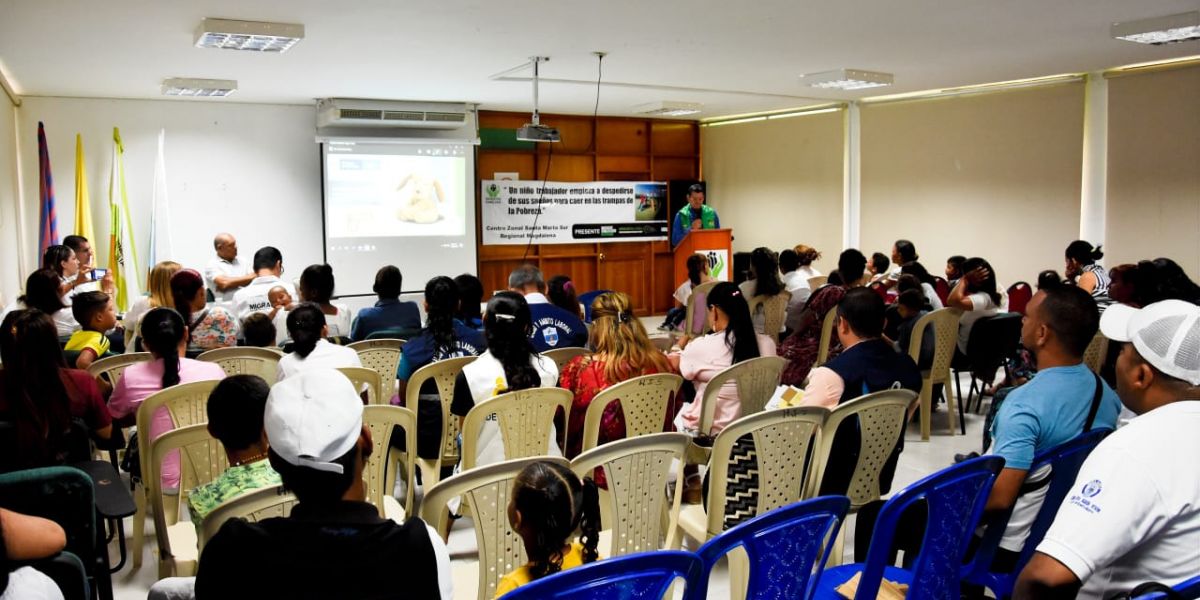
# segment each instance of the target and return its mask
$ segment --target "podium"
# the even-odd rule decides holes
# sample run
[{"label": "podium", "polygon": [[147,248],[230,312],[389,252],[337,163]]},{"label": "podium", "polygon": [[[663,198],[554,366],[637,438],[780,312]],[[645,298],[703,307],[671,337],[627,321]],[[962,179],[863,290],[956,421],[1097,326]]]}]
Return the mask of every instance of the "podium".
[{"label": "podium", "polygon": [[691,255],[699,253],[705,254],[708,259],[710,275],[717,281],[732,281],[732,231],[728,229],[701,229],[691,231],[674,250],[674,275],[673,288],[688,278],[686,262]]}]

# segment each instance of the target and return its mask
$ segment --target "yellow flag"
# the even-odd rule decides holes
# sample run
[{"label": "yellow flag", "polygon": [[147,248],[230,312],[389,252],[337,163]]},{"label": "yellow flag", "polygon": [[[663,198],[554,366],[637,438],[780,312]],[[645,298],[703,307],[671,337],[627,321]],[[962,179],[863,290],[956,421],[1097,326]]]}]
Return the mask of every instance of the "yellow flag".
[{"label": "yellow flag", "polygon": [[95,244],[94,234],[87,183],[85,162],[81,134],[77,134],[76,142],[75,167],[75,224],[73,233],[87,238],[91,243]]}]

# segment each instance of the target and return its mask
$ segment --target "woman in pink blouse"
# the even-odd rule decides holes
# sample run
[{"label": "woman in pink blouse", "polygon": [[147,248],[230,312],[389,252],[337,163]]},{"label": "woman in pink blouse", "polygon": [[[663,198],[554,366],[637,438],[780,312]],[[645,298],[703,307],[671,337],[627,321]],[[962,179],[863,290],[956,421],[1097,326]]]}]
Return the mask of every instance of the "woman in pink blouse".
[{"label": "woman in pink blouse", "polygon": [[[142,318],[141,332],[143,343],[154,359],[132,365],[125,370],[114,389],[109,401],[109,410],[114,418],[127,425],[133,423],[138,409],[144,400],[154,393],[177,384],[199,381],[224,379],[225,373],[218,364],[184,358],[188,336],[183,317],[177,311],[167,308],[154,308]],[[180,455],[176,451],[167,455],[162,466],[162,484],[165,489],[177,489],[180,481]],[[175,427],[166,408],[162,407],[154,413],[148,434],[154,439]],[[146,461],[150,457],[140,457]]]},{"label": "woman in pink blouse", "polygon": [[238,319],[227,309],[218,305],[206,306],[206,297],[203,279],[199,272],[191,269],[183,269],[174,274],[170,280],[174,306],[184,319],[189,331],[188,348],[195,350],[209,350],[236,345],[240,327]]}]

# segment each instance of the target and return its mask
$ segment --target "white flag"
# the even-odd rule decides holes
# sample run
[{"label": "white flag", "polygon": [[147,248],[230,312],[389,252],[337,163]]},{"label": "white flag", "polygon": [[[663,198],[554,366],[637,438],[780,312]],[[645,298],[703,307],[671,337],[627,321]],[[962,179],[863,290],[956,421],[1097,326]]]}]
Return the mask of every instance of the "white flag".
[{"label": "white flag", "polygon": [[164,156],[165,130],[160,130],[155,168],[152,201],[150,252],[150,259],[147,266],[149,270],[159,262],[174,259],[172,242],[165,162]]}]

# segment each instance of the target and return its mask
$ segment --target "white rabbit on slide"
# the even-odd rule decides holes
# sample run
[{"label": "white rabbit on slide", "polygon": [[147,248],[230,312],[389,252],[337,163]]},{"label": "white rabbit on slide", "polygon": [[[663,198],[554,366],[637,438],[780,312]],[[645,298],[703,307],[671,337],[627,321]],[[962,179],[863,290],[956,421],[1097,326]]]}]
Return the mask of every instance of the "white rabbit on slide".
[{"label": "white rabbit on slide", "polygon": [[444,203],[444,190],[440,181],[425,174],[412,173],[404,177],[397,186],[396,191],[400,199],[400,207],[397,211],[397,218],[403,221],[425,224],[436,222],[441,218],[438,205]]}]

